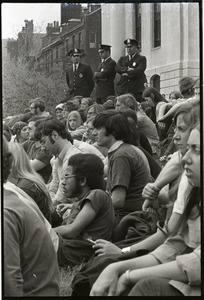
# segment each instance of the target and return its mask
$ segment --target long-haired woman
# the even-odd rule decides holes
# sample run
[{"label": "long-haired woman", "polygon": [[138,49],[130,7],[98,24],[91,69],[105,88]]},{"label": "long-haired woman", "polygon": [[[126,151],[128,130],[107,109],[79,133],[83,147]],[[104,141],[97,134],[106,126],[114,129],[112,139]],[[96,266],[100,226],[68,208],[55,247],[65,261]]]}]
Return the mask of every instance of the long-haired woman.
[{"label": "long-haired woman", "polygon": [[84,125],[83,126],[83,121],[81,116],[79,112],[77,111],[72,111],[68,114],[67,121],[67,128],[71,135],[73,139],[81,140],[84,133],[85,133],[86,129]]},{"label": "long-haired woman", "polygon": [[13,155],[13,161],[11,171],[9,177],[9,181],[16,185],[24,191],[36,202],[46,219],[51,223],[51,213],[53,209],[52,201],[50,197],[49,193],[43,180],[41,176],[35,171],[31,165],[28,157],[26,153],[20,144],[11,142],[9,144],[9,150]]}]

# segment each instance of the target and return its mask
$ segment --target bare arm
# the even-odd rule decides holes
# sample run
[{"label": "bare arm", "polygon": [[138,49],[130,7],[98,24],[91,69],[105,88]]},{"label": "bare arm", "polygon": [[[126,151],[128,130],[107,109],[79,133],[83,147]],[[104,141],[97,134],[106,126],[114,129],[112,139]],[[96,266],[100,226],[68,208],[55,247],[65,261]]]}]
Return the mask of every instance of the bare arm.
[{"label": "bare arm", "polygon": [[148,277],[152,277],[163,278],[171,280],[176,280],[181,281],[186,283],[188,282],[188,278],[185,272],[182,272],[181,268],[178,265],[176,261],[172,261],[167,263],[149,267],[135,270],[131,271],[128,276],[126,272],[119,278],[116,289],[114,295],[119,295],[124,292],[127,288],[128,286],[136,284],[139,280],[144,279]]},{"label": "bare arm", "polygon": [[73,223],[66,225],[62,225],[58,227],[55,227],[54,230],[63,237],[66,238],[73,238],[79,235],[92,221],[95,218],[96,214],[90,202],[88,200],[84,205],[82,209],[76,217]]},{"label": "bare arm", "polygon": [[157,121],[161,121],[160,120],[162,121],[166,119],[168,117],[174,115],[174,114],[179,108],[189,104],[190,103],[194,104],[195,105],[199,103],[200,101],[200,97],[192,97],[194,98],[189,98],[188,100],[181,102],[178,103],[173,106],[164,116],[160,118],[161,119]]},{"label": "bare arm", "polygon": [[[165,241],[166,237],[166,236],[162,231],[158,229],[157,232],[140,242],[132,245],[129,249],[130,252],[136,252],[137,250],[146,249],[150,251],[152,251],[155,249]],[[121,253],[122,250],[116,245],[108,241],[101,239],[97,239],[95,245],[93,245],[93,249],[94,249],[96,254],[99,255],[110,254],[114,254]],[[176,225],[180,217],[180,214],[176,213],[172,213],[172,214],[168,222],[168,233],[172,232]]]},{"label": "bare arm", "polygon": [[125,202],[126,194],[126,189],[124,187],[120,186],[116,186],[112,192],[111,198],[113,203],[114,209],[118,209],[123,207]]}]

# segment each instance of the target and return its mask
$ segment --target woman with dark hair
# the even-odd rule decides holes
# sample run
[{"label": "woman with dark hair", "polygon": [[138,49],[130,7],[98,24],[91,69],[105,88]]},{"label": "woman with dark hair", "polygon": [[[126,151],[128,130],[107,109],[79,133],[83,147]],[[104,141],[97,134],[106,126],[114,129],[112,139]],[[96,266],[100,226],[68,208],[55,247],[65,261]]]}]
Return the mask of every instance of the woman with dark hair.
[{"label": "woman with dark hair", "polygon": [[144,90],[143,94],[143,98],[144,98],[146,102],[142,102],[141,105],[146,114],[149,116],[152,121],[156,124],[157,121],[156,112],[157,107],[158,103],[167,103],[167,100],[160,94],[158,90],[153,87],[148,87]]},{"label": "woman with dark hair", "polygon": [[15,141],[21,144],[22,143],[28,139],[27,124],[27,123],[20,121],[15,123],[11,130],[12,130],[13,135],[15,135],[14,141]]},{"label": "woman with dark hair", "polygon": [[[145,155],[148,161],[151,173],[151,175],[155,180],[159,174],[161,170],[161,168],[157,161],[152,157],[152,153],[150,153],[144,148],[142,142],[141,144],[141,140],[144,141],[141,138],[142,134],[139,130],[137,126],[137,117],[135,112],[131,110],[123,110],[122,113],[123,114],[127,117],[130,127],[130,134],[131,144],[137,147],[142,150],[142,151]],[[150,147],[150,151],[151,149],[151,147],[148,141],[144,135],[143,134],[144,139],[146,139]]]},{"label": "woman with dark hair", "polygon": [[87,120],[89,120],[89,118],[95,117],[97,114],[105,110],[105,109],[102,104],[98,104],[96,103],[88,107],[87,112]]},{"label": "woman with dark hair", "polygon": [[131,118],[134,122],[136,131],[135,132],[133,135],[134,136],[132,142],[135,146],[140,146],[144,149],[151,155],[153,155],[151,146],[148,140],[145,135],[142,131],[137,125],[137,116],[136,112],[130,109],[120,111],[128,118]]}]

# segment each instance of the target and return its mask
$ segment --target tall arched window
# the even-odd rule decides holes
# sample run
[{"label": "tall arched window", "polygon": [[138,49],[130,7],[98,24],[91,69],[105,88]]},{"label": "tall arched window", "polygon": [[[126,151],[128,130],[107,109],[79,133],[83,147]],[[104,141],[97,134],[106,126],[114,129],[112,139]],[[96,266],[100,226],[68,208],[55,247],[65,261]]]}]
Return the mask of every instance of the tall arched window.
[{"label": "tall arched window", "polygon": [[156,74],[152,76],[150,80],[150,86],[154,87],[155,88],[160,92],[160,76]]},{"label": "tall arched window", "polygon": [[141,3],[136,3],[135,6],[135,12],[136,28],[136,39],[139,43],[141,46]]},{"label": "tall arched window", "polygon": [[153,6],[153,38],[153,47],[155,48],[161,46],[161,3],[154,3]]}]

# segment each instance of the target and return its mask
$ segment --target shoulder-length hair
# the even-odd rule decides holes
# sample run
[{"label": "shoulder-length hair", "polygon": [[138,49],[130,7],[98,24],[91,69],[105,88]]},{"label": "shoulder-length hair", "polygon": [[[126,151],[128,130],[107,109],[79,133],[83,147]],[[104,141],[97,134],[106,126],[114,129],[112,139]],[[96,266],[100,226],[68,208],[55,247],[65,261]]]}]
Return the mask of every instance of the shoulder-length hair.
[{"label": "shoulder-length hair", "polygon": [[183,114],[183,119],[186,124],[191,128],[200,121],[200,106],[199,104],[195,105],[190,103],[184,106],[179,108],[176,112],[174,116],[174,123],[176,124],[178,116],[181,114]]},{"label": "shoulder-length hair", "polygon": [[30,161],[25,151],[21,145],[21,144],[16,143],[14,142],[10,142],[9,145],[9,150],[12,155],[13,155],[13,159],[12,166],[10,171],[10,175],[17,178],[24,178],[29,180],[33,182],[38,189],[43,193],[45,194],[45,199],[51,211],[53,211],[53,204],[50,196],[46,186],[42,178],[34,169],[30,163]]},{"label": "shoulder-length hair", "polygon": [[77,111],[72,111],[68,114],[67,119],[67,128],[72,131],[74,129],[71,129],[69,125],[69,121],[70,117],[74,116],[75,117],[77,122],[76,124],[76,128],[77,128],[82,125],[83,125],[83,121],[81,116],[79,112]]},{"label": "shoulder-length hair", "polygon": [[93,126],[97,129],[104,127],[107,135],[113,135],[116,140],[122,140],[123,142],[131,144],[130,137],[130,128],[129,123],[125,115],[121,112],[114,109],[109,109],[111,110],[106,110],[98,114],[95,118],[93,122]]},{"label": "shoulder-length hair", "polygon": [[151,97],[151,93],[152,94],[154,95],[154,99],[151,99],[155,102],[156,106],[159,102],[167,102],[167,100],[160,94],[158,90],[153,87],[147,87],[144,91],[142,96],[143,98],[148,97],[152,98]]}]

